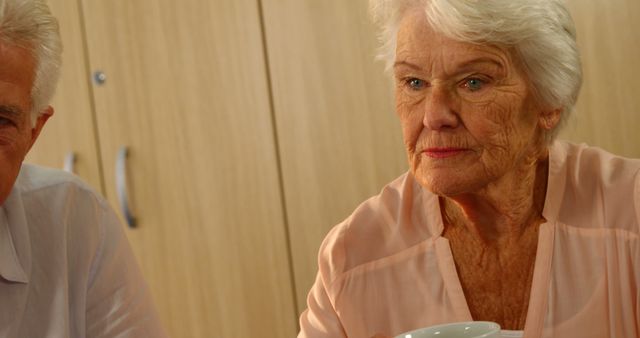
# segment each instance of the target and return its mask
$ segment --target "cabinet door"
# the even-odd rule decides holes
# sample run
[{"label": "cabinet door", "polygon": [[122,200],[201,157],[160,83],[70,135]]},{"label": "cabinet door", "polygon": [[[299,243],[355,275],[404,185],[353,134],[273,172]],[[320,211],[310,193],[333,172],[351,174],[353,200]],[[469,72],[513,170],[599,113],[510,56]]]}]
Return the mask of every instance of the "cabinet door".
[{"label": "cabinet door", "polygon": [[304,309],[306,296],[317,270],[317,253],[320,243],[330,228],[347,217],[366,198],[378,193],[383,186],[407,170],[406,157],[402,142],[400,125],[394,112],[391,78],[383,73],[384,63],[375,60],[377,44],[374,26],[368,22],[366,0],[336,0],[314,1],[284,0],[263,0],[266,36],[284,184],[296,284],[298,310]]},{"label": "cabinet door", "polygon": [[640,13],[640,0],[614,0],[608,1],[586,0],[568,0],[568,5],[573,16],[578,34],[578,43],[583,63],[584,81],[580,96],[572,118],[560,137],[599,146],[618,154],[630,157],[640,158],[640,135],[637,130],[640,125],[640,66],[640,23],[637,18]]},{"label": "cabinet door", "polygon": [[46,124],[39,138],[27,157],[27,162],[58,168],[62,168],[66,156],[71,153],[76,156],[74,172],[84,179],[97,190],[102,191],[101,184],[101,176],[98,159],[98,151],[92,111],[90,91],[86,65],[85,48],[78,4],[77,0],[49,0],[48,3],[54,15],[58,18],[64,48],[61,78],[52,105],[55,111],[53,116]]},{"label": "cabinet door", "polygon": [[128,234],[169,332],[174,337],[289,337],[296,335],[296,322],[285,225],[259,13],[257,2],[248,0],[178,1],[83,0],[91,69],[104,72],[107,81],[94,87],[95,106],[104,166],[107,196],[115,197],[114,164],[120,147],[129,147],[127,165],[129,198],[138,222]]}]

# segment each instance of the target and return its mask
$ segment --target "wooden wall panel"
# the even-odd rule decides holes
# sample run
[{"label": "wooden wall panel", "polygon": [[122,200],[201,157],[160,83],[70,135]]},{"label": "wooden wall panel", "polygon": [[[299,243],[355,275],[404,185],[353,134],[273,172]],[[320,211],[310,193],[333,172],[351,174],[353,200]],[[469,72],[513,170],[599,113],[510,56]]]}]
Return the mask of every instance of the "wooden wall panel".
[{"label": "wooden wall panel", "polygon": [[584,76],[583,88],[573,115],[559,137],[578,142],[584,142],[604,148],[614,153],[630,157],[640,158],[640,94],[640,26],[638,19],[640,12],[640,0],[568,0],[568,5],[573,16],[578,33],[578,44],[582,55]]},{"label": "wooden wall panel", "polygon": [[263,0],[266,36],[284,184],[285,196],[293,257],[299,311],[305,308],[306,295],[315,278],[319,244],[330,228],[344,219],[365,199],[378,193],[385,184],[405,172],[407,167],[399,123],[394,112],[390,77],[383,73],[384,64],[374,60],[377,47],[375,32],[367,17],[367,0],[337,0],[315,1],[283,0]]}]

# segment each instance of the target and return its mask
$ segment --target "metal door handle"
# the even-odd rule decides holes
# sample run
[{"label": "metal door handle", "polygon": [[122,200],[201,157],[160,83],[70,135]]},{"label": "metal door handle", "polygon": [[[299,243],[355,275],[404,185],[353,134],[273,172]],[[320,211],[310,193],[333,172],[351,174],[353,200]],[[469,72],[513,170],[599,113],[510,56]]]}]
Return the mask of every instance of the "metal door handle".
[{"label": "metal door handle", "polygon": [[126,172],[127,167],[128,149],[126,146],[122,146],[118,151],[117,155],[115,172],[116,190],[122,214],[130,228],[134,228],[136,225],[136,220],[130,207],[127,185],[127,176]]},{"label": "metal door handle", "polygon": [[71,151],[69,151],[65,156],[63,164],[63,170],[75,174],[75,170],[76,156],[75,152]]}]

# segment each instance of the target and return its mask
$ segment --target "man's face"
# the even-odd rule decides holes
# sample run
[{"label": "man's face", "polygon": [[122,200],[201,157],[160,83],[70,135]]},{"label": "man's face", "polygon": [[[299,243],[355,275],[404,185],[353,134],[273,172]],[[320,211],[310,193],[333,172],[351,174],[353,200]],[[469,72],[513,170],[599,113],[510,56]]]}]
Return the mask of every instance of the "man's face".
[{"label": "man's face", "polygon": [[32,106],[31,97],[31,90],[35,75],[35,59],[27,49],[6,43],[0,42],[0,205],[4,203],[12,188],[20,169],[22,163],[27,153],[33,144],[46,120],[53,113],[50,107],[39,117],[35,127],[32,127],[30,115]]}]

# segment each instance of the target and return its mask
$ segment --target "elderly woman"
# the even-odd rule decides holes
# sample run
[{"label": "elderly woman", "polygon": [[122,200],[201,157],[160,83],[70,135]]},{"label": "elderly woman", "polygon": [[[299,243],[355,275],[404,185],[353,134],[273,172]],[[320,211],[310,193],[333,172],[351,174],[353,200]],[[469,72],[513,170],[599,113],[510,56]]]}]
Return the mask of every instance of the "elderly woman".
[{"label": "elderly woman", "polygon": [[410,169],[361,206],[328,234],[319,251],[319,273],[308,297],[308,309],[301,315],[299,337],[353,337],[392,336],[417,328],[450,322],[478,320],[495,321],[518,337],[640,337],[640,161],[617,157],[597,148],[553,140],[574,105],[581,85],[581,72],[573,24],[565,6],[558,0],[372,0],[373,15],[383,27],[384,53],[394,74],[396,107],[402,128]]}]

